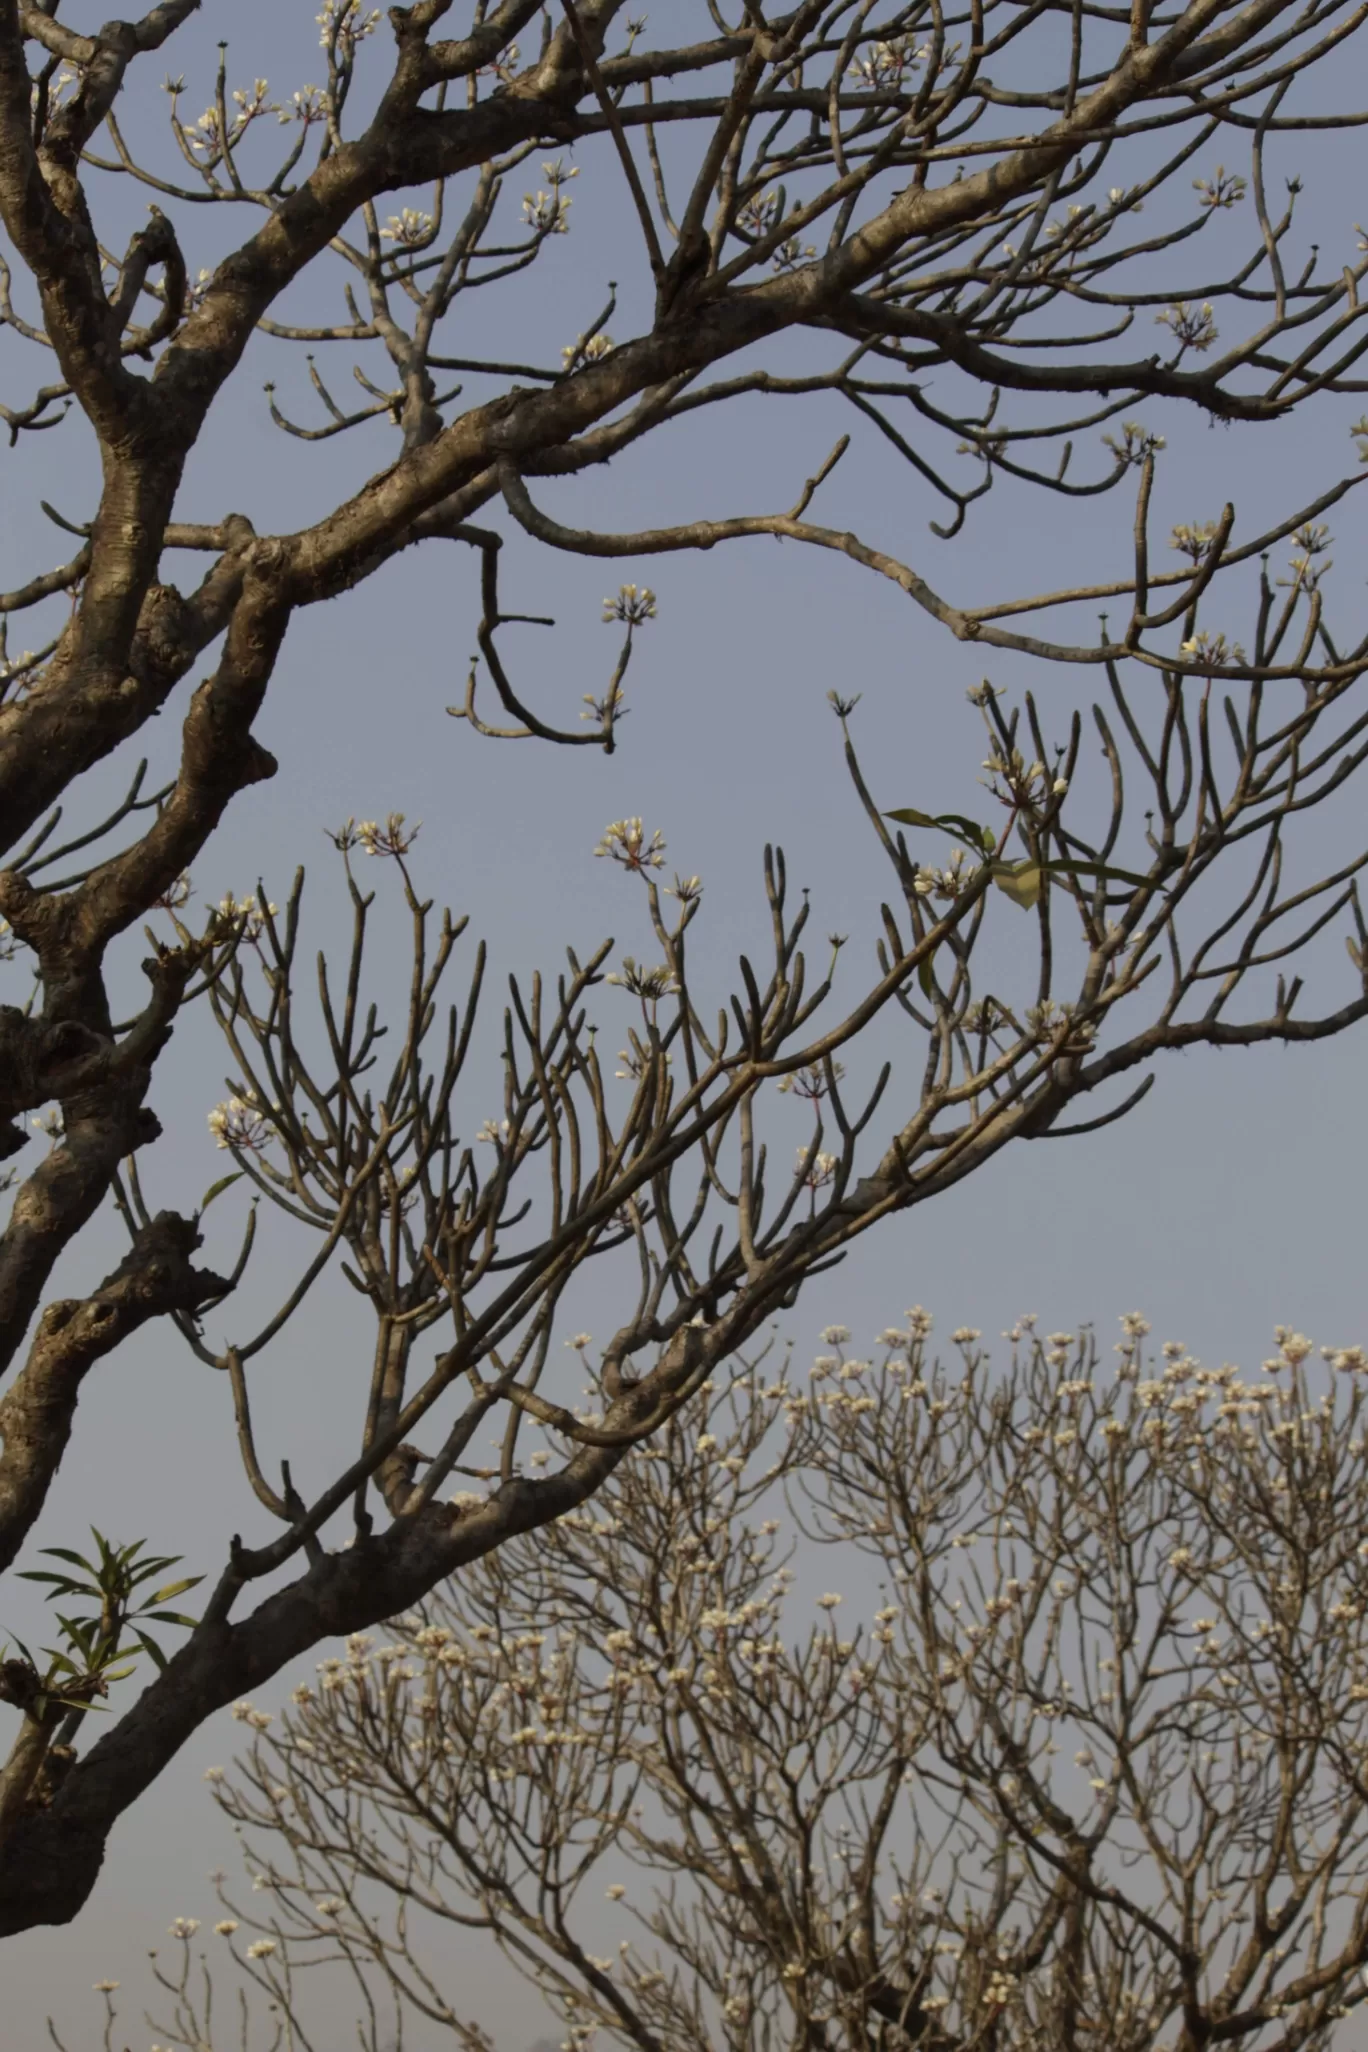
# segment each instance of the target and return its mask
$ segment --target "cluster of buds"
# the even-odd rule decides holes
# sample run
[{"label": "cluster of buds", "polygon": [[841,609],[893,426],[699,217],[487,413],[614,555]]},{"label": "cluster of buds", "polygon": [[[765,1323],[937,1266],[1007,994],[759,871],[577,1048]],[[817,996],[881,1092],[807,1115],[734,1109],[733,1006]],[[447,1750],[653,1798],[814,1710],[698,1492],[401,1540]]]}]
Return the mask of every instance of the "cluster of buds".
[{"label": "cluster of buds", "polygon": [[587,336],[580,335],[573,344],[563,346],[561,354],[565,370],[569,371],[584,363],[589,363],[601,360],[613,351],[615,344],[612,337],[602,330]]},{"label": "cluster of buds", "polygon": [[1155,318],[1157,324],[1169,327],[1181,348],[1204,354],[1215,342],[1219,334],[1210,303],[1204,301],[1200,307],[1185,301],[1179,301],[1161,311]]},{"label": "cluster of buds", "polygon": [[[631,872],[640,872],[663,867],[666,843],[661,832],[656,829],[647,840],[641,817],[633,817],[610,823],[594,850],[595,856],[608,858]],[[696,887],[697,878],[690,881]]]},{"label": "cluster of buds", "polygon": [[775,190],[767,190],[749,197],[737,211],[736,226],[744,235],[758,239],[767,234],[774,226],[779,218],[780,196]]},{"label": "cluster of buds", "polygon": [[320,46],[347,62],[352,58],[357,43],[372,34],[381,22],[381,11],[377,7],[363,14],[360,0],[324,0],[316,19],[320,27]]},{"label": "cluster of buds", "polygon": [[632,956],[624,956],[621,971],[608,973],[605,980],[608,984],[623,988],[645,1003],[655,1003],[672,992],[677,987],[674,973],[667,964],[649,968],[638,964]]},{"label": "cluster of buds", "polygon": [[1305,523],[1293,533],[1294,554],[1289,558],[1292,578],[1279,580],[1280,585],[1297,590],[1314,591],[1321,580],[1333,567],[1333,562],[1325,555],[1331,544],[1329,529],[1322,523]]},{"label": "cluster of buds", "polygon": [[[264,930],[267,919],[277,917],[278,907],[259,893],[255,896],[236,899],[231,891],[224,894],[214,909],[214,923],[233,929],[236,938],[251,943],[257,942]],[[169,888],[164,897],[171,901],[183,881],[185,885],[185,897],[189,896],[189,879],[183,878]]]},{"label": "cluster of buds", "polygon": [[634,584],[623,584],[616,596],[606,595],[603,602],[603,619],[605,623],[617,621],[633,628],[657,616],[657,598],[650,588],[639,588]]},{"label": "cluster of buds", "polygon": [[1148,456],[1164,449],[1166,445],[1165,437],[1150,432],[1139,422],[1124,422],[1120,438],[1110,435],[1103,436],[1104,444],[1119,462],[1127,466],[1138,466]]},{"label": "cluster of buds", "polygon": [[381,238],[406,248],[422,247],[431,241],[434,229],[434,217],[423,210],[405,207],[398,215],[391,215],[381,231]]},{"label": "cluster of buds", "polygon": [[[828,1072],[825,1064],[817,1062],[783,1076],[776,1085],[781,1094],[793,1094],[809,1102],[820,1102],[828,1093]],[[838,1084],[845,1072],[842,1064],[834,1061],[830,1067]]]},{"label": "cluster of buds", "polygon": [[1212,520],[1207,522],[1175,525],[1171,532],[1171,545],[1175,550],[1188,556],[1195,565],[1208,553],[1217,532],[1218,524]]},{"label": "cluster of buds", "polygon": [[340,851],[345,853],[358,846],[370,857],[385,856],[400,859],[410,851],[422,826],[422,821],[406,824],[406,814],[394,812],[388,815],[382,827],[377,821],[348,819],[340,830],[328,836]]},{"label": "cluster of buds", "polygon": [[1230,209],[1245,197],[1246,181],[1242,176],[1226,172],[1224,166],[1218,164],[1214,177],[1210,180],[1199,178],[1193,180],[1193,188],[1200,196],[1200,203],[1203,208],[1210,210]]},{"label": "cluster of buds", "polygon": [[853,60],[849,68],[849,75],[872,90],[897,90],[908,72],[927,56],[930,46],[926,44],[914,47],[909,37],[900,36],[875,43]]},{"label": "cluster of buds", "polygon": [[919,896],[926,898],[934,897],[947,901],[953,900],[964,887],[965,880],[963,872],[966,857],[964,849],[955,849],[952,854],[948,866],[942,869],[926,866],[919,867],[914,878],[914,888]]},{"label": "cluster of buds", "polygon": [[549,192],[539,188],[535,194],[524,194],[522,209],[524,221],[537,236],[568,233],[568,210],[572,202],[554,189]]},{"label": "cluster of buds", "polygon": [[796,236],[788,239],[775,251],[772,261],[772,267],[778,274],[793,269],[803,263],[814,260],[817,254],[815,244],[801,244]]},{"label": "cluster of buds", "polygon": [[1043,761],[1037,760],[1027,764],[1021,750],[1014,748],[1009,751],[996,748],[982,764],[989,777],[989,787],[999,796],[1025,810],[1034,810],[1054,799],[1062,799],[1068,792],[1068,779],[1053,772]]},{"label": "cluster of buds", "polygon": [[1180,652],[1187,662],[1210,671],[1232,665],[1243,665],[1246,660],[1245,652],[1239,643],[1227,643],[1224,633],[1208,634],[1204,630],[1180,644]]}]

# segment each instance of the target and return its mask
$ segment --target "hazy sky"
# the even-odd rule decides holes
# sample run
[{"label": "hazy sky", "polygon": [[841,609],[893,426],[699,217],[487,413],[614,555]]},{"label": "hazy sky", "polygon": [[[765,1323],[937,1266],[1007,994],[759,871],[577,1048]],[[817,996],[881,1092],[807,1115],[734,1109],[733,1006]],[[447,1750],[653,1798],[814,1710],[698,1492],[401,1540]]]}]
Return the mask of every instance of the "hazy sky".
[{"label": "hazy sky", "polygon": [[[279,900],[299,862],[310,869],[309,917],[320,944],[337,942],[340,880],[323,829],[397,809],[421,821],[419,882],[472,920],[453,973],[488,939],[491,1031],[508,973],[547,970],[611,932],[623,950],[651,953],[640,894],[591,852],[607,820],[637,813],[667,836],[670,866],[704,877],[701,961],[722,971],[740,949],[763,953],[762,846],[783,844],[795,885],[811,888],[814,932],[847,932],[845,989],[868,975],[887,876],[844,776],[828,689],[863,693],[853,729],[878,801],[974,811],[982,737],[964,691],[984,674],[984,653],[955,644],[894,589],[834,557],[768,541],[621,568],[538,551],[516,532],[504,554],[504,604],[559,620],[508,636],[520,688],[562,725],[605,683],[618,643],[599,618],[603,593],[633,575],[657,589],[660,616],[641,636],[630,676],[630,713],[615,757],[482,741],[444,714],[462,690],[478,612],[478,562],[450,544],[411,554],[357,591],[295,620],[258,731],[281,773],[238,799],[194,883],[206,900],[263,882]],[[944,1199],[884,1227],[806,1294],[789,1324],[803,1353],[834,1317],[865,1340],[920,1300],[945,1330],[966,1321],[994,1333],[1028,1309],[1054,1327],[1093,1321],[1110,1341],[1116,1315],[1135,1306],[1203,1358],[1253,1362],[1280,1321],[1339,1344],[1367,1340],[1361,1187],[1368,1129],[1360,1036],[1308,1051],[1171,1057],[1148,1101],[1124,1124],[1078,1142],[1018,1147]],[[911,562],[953,598],[976,600],[1127,572],[1130,500],[1070,501],[999,487],[952,544],[929,532],[938,507],[915,473],[835,403],[768,400],[692,418],[604,470],[538,494],[562,520],[614,527],[787,506],[843,429],[855,440],[818,513]],[[241,1479],[225,1383],[156,1331],[104,1363],[84,1392],[75,1440],[32,1546],[79,1544],[89,1521],[215,1574],[232,1530],[258,1540],[265,1521]],[[135,1988],[138,1960],[176,1914],[211,1915],[208,1870],[236,1862],[201,1777],[234,1752],[237,1729],[225,1716],[202,1731],[114,1837],[100,1885],[76,1925],[9,1945],[3,1975],[6,2043],[36,2045],[53,2010],[74,2052],[95,2012],[88,1984],[108,1974]],[[318,417],[301,354],[256,348],[190,470],[184,518],[247,511],[263,531],[303,523],[391,459],[393,443],[379,425],[316,447],[285,439],[270,423],[259,385],[270,374],[294,418]],[[1290,426],[1226,432],[1154,406],[1143,417],[1169,436],[1156,494],[1155,531],[1238,504],[1237,541],[1352,467],[1348,427],[1363,403],[1330,399]],[[528,278],[483,305],[458,343],[549,362],[600,310],[609,278],[620,282],[617,338],[633,333],[645,305],[644,267],[608,155],[585,150],[568,234]],[[326,1290],[267,1355],[256,1380],[262,1432],[315,1489],[344,1445],[370,1346],[344,1292]],[[196,109],[208,100],[216,40],[231,30],[231,83],[266,74],[280,96],[317,73],[315,0],[217,0],[175,39],[173,59]],[[184,1021],[152,1093],[166,1136],[141,1162],[150,1201],[190,1208],[224,1165],[204,1123],[228,1064],[205,1018]],[[2,521],[8,587],[60,558],[63,540],[36,515],[40,495],[74,520],[93,510],[90,442],[76,419],[7,453]],[[1361,184],[1340,144],[1313,136],[1273,151],[1275,183],[1296,168],[1307,180],[1300,239],[1351,255]],[[509,2052],[547,2027],[536,2002],[484,1964],[472,2004]],[[1352,498],[1334,520],[1341,624],[1363,626],[1363,520]],[[210,1327],[232,1338],[287,1270],[293,1242],[270,1233],[249,1292]],[[185,228],[192,275],[248,228],[232,209],[200,209]],[[90,1287],[120,1248],[118,1222],[107,1218],[78,1244],[55,1288]],[[1059,739],[1088,679],[1037,666],[1028,676]],[[36,380],[32,352],[0,337],[0,396],[13,405]],[[207,1261],[226,1265],[246,1208],[233,1192],[211,1212]],[[1343,1002],[1352,977],[1338,937],[1317,961],[1313,1000]],[[496,1110],[500,1078],[483,1045],[468,1091],[473,1125]],[[99,198],[101,232],[117,243],[144,200],[123,187]],[[156,71],[128,92],[124,129],[165,117]],[[172,763],[188,683],[140,748]],[[600,1335],[619,1323],[620,1305],[587,1290],[576,1311]],[[1305,867],[1341,844],[1345,814],[1305,835]],[[28,1636],[36,1605],[11,1583],[0,1624]],[[123,762],[89,779],[92,810],[117,791]],[[350,353],[325,359],[337,391],[352,391]],[[1028,667],[988,664],[995,681],[1019,685]],[[101,18],[93,3],[63,10],[76,28]],[[286,1694],[284,1675],[260,1695],[269,1708]],[[469,1957],[453,1961],[453,1982],[470,1986]],[[657,9],[652,33],[691,9]]]}]

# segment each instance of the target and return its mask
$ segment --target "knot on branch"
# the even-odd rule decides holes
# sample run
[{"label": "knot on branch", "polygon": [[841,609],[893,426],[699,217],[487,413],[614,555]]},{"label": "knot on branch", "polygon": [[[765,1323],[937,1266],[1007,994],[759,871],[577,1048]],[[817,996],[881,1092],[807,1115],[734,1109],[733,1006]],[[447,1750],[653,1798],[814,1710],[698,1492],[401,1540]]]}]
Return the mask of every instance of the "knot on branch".
[{"label": "knot on branch", "polygon": [[0,1123],[0,1159],[17,1153],[29,1136],[17,1122],[17,1115],[68,1093],[74,1083],[79,1086],[81,1065],[94,1059],[103,1065],[111,1046],[103,1036],[75,1021],[48,1022],[31,1018],[15,1006],[0,1006]]},{"label": "knot on branch", "polygon": [[48,1750],[25,1800],[25,1810],[29,1812],[47,1810],[68,1778],[77,1758],[75,1747],[55,1743]]},{"label": "knot on branch", "polygon": [[198,1225],[173,1211],[161,1211],[140,1229],[128,1253],[90,1303],[137,1311],[150,1316],[178,1310],[192,1315],[230,1293],[231,1282],[216,1273],[193,1267],[190,1256],[203,1244]]},{"label": "knot on branch", "polygon": [[28,1662],[21,1659],[0,1660],[0,1701],[13,1705],[26,1715],[31,1713],[42,1690],[41,1680],[35,1668]]},{"label": "knot on branch", "polygon": [[195,648],[192,611],[176,586],[156,583],[148,591],[143,601],[131,655],[130,669],[146,681],[177,681]]}]

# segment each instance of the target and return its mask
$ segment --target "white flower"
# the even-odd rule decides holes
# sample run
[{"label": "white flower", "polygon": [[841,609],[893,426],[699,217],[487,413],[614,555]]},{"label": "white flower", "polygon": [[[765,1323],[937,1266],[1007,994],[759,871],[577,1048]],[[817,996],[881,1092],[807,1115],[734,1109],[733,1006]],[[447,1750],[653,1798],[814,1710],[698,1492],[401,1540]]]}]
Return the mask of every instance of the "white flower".
[{"label": "white flower", "polygon": [[276,1941],[272,1938],[261,1938],[250,1944],[246,1949],[248,1959],[258,1959],[273,1955],[277,1949]]},{"label": "white flower", "polygon": [[828,1592],[817,1598],[818,1606],[830,1612],[844,1600],[840,1594]]},{"label": "white flower", "polygon": [[225,1778],[225,1770],[222,1766],[214,1765],[205,1770],[203,1779],[212,1784],[221,1783]]},{"label": "white flower", "polygon": [[214,1926],[215,1934],[227,1937],[232,1935],[238,1930],[238,1923],[236,1919],[229,1918],[218,1921]]},{"label": "white flower", "polygon": [[617,1901],[622,1899],[626,1892],[624,1885],[615,1883],[609,1886],[605,1892],[606,1898],[611,1901]]},{"label": "white flower", "polygon": [[193,1918],[177,1917],[169,1928],[169,1934],[178,1939],[187,1940],[195,1934],[200,1926],[198,1920]]}]

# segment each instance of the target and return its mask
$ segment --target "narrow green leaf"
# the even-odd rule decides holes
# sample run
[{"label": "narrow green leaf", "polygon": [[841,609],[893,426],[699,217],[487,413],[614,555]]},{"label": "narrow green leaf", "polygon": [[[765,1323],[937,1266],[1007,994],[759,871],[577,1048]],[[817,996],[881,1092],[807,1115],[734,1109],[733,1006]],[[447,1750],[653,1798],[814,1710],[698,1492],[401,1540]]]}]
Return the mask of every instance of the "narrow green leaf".
[{"label": "narrow green leaf", "polygon": [[166,1656],[155,1640],[143,1632],[135,1629],[134,1634],[142,1648],[153,1661],[159,1672],[164,1672],[168,1664]]},{"label": "narrow green leaf", "polygon": [[201,1217],[216,1198],[244,1176],[245,1171],[239,1170],[225,1175],[210,1186],[201,1200],[197,1215]]},{"label": "narrow green leaf", "polygon": [[50,1546],[40,1550],[46,1556],[61,1558],[79,1567],[93,1577],[98,1573],[96,1567],[82,1555],[68,1548]]},{"label": "narrow green leaf", "polygon": [[164,1603],[194,1587],[204,1580],[204,1576],[191,1576],[164,1586],[147,1599],[150,1603]]},{"label": "narrow green leaf", "polygon": [[1125,882],[1135,886],[1146,886],[1152,882],[1149,877],[1123,869],[1085,861],[1058,860],[1046,862],[1043,867],[1050,875],[1092,875],[1107,881]]},{"label": "narrow green leaf", "polygon": [[937,828],[950,833],[982,853],[987,853],[993,844],[985,838],[985,829],[978,823],[960,814],[929,815],[914,808],[900,808],[888,812],[884,816],[899,823],[928,828]]},{"label": "narrow green leaf", "polygon": [[928,1000],[932,1000],[934,993],[934,973],[933,964],[934,950],[923,957],[918,966],[918,980],[923,993]]},{"label": "narrow green leaf", "polygon": [[138,1614],[154,1621],[170,1623],[192,1629],[199,1623],[198,1619],[187,1614],[166,1610],[159,1610]]}]

